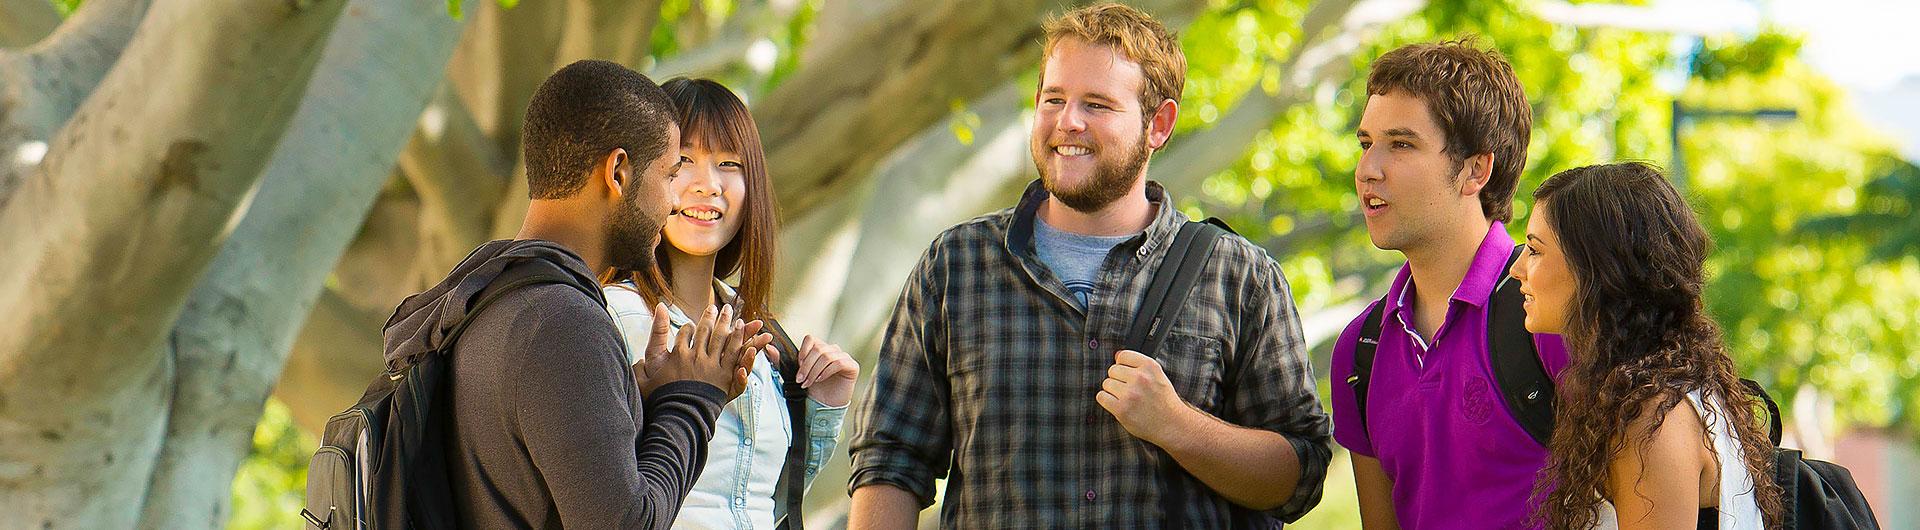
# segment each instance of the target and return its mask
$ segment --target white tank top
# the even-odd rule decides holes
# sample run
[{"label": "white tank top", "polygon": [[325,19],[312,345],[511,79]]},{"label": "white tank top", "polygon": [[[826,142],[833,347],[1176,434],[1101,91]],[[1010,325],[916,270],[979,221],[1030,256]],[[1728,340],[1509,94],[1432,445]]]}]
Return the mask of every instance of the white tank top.
[{"label": "white tank top", "polygon": [[[1700,417],[1706,423],[1708,433],[1711,437],[1719,471],[1718,530],[1764,530],[1763,520],[1758,506],[1754,484],[1743,459],[1742,447],[1729,423],[1719,398],[1707,399],[1697,390],[1686,395]],[[1612,504],[1602,500],[1596,530],[1614,530],[1618,528],[1617,514]],[[1712,406],[1709,414],[1708,401]]]}]

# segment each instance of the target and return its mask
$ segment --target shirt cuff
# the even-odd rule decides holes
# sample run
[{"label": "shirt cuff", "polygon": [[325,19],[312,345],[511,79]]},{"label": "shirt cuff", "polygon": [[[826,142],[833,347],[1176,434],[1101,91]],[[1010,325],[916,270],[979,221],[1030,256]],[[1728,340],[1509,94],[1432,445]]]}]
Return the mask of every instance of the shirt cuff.
[{"label": "shirt cuff", "polygon": [[828,436],[837,436],[847,411],[847,406],[827,406],[816,400],[809,398],[807,402],[809,418],[809,429],[813,436],[819,436],[823,433]]},{"label": "shirt cuff", "polygon": [[914,495],[919,503],[919,508],[924,509],[932,505],[934,498],[934,482],[926,472],[917,472],[913,469],[920,467],[912,463],[913,458],[908,454],[887,452],[870,448],[853,455],[855,461],[848,488],[849,494],[862,487],[884,484],[899,488]]},{"label": "shirt cuff", "polygon": [[1300,477],[1294,488],[1292,496],[1279,507],[1262,512],[1287,523],[1294,523],[1319,503],[1331,458],[1331,448],[1323,441],[1317,442],[1298,436],[1282,433],[1290,444],[1300,464]]}]

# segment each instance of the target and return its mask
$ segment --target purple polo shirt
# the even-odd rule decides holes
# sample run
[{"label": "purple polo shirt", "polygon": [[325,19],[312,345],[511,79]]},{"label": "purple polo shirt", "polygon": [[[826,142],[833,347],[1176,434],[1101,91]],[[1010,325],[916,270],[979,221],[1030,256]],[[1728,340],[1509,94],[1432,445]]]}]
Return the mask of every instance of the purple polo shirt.
[{"label": "purple polo shirt", "polygon": [[[1341,334],[1333,355],[1331,370],[1335,440],[1354,453],[1377,458],[1393,484],[1392,497],[1400,525],[1409,530],[1454,529],[1491,530],[1535,528],[1524,524],[1532,507],[1527,502],[1539,471],[1545,466],[1547,451],[1531,439],[1505,406],[1489,363],[1486,306],[1494,287],[1507,274],[1506,262],[1514,245],[1500,222],[1493,223],[1462,282],[1451,297],[1445,321],[1430,344],[1418,337],[1412,322],[1415,313],[1406,295],[1411,271],[1404,265],[1381,303],[1387,303],[1369,385],[1367,426],[1361,426],[1352,388],[1344,382],[1351,373],[1354,348],[1367,311],[1354,319]],[[1536,335],[1535,342],[1544,366],[1556,377],[1567,363],[1567,354],[1559,335]]]}]

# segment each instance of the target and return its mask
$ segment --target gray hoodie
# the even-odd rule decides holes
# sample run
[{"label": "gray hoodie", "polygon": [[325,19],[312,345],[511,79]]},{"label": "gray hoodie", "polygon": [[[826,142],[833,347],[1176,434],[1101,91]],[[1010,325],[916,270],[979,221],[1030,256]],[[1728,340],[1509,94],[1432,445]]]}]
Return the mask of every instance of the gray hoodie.
[{"label": "gray hoodie", "polygon": [[609,317],[593,274],[576,254],[553,242],[496,240],[480,246],[436,287],[405,299],[388,322],[384,334],[388,363],[436,349],[483,291],[499,279],[539,271],[571,279],[567,284],[538,284],[508,292],[474,318],[453,351],[448,389],[453,407],[447,451],[450,485],[462,528],[668,528],[700,472],[725,393],[708,383],[687,381],[664,384],[643,404],[617,331]]}]

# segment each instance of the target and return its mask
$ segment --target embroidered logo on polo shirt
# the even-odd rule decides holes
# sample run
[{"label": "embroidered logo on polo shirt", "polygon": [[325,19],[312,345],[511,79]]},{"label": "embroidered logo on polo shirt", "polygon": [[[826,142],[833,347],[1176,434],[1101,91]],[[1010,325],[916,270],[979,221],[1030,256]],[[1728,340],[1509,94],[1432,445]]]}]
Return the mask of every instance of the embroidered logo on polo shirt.
[{"label": "embroidered logo on polo shirt", "polygon": [[1486,378],[1477,376],[1467,380],[1463,389],[1462,414],[1470,422],[1477,425],[1484,425],[1491,416],[1493,404],[1491,388]]}]

